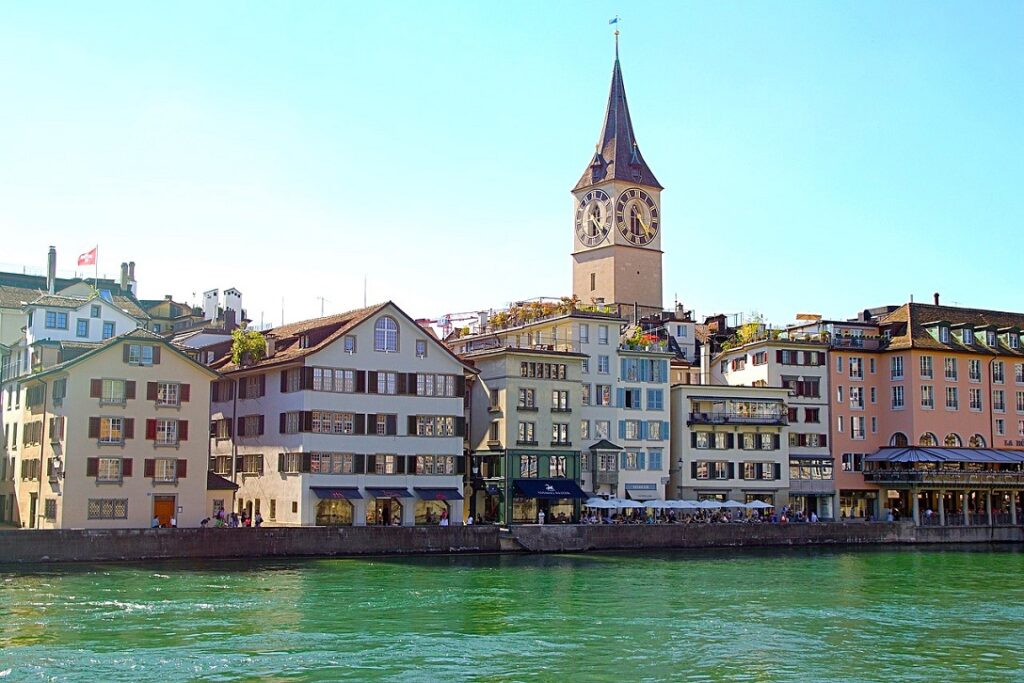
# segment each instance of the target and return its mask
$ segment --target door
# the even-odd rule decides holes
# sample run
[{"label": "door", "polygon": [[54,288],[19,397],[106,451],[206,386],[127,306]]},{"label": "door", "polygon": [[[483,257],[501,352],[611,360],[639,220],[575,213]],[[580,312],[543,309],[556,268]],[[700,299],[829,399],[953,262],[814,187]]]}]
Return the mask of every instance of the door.
[{"label": "door", "polygon": [[36,528],[37,524],[37,513],[38,493],[30,493],[29,525],[30,528]]},{"label": "door", "polygon": [[171,525],[171,520],[174,516],[175,508],[175,496],[154,496],[154,517],[159,518],[159,526],[162,528],[169,528]]}]

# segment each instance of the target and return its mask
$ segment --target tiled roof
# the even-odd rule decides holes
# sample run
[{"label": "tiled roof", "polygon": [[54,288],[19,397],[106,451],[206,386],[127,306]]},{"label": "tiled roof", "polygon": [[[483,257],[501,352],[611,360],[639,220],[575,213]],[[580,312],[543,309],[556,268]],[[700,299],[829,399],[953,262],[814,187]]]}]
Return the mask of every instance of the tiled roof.
[{"label": "tiled roof", "polygon": [[985,334],[974,334],[974,344],[966,345],[961,343],[955,334],[951,334],[949,343],[943,343],[926,329],[926,323],[942,320],[953,325],[968,323],[976,327],[989,326],[1004,328],[1024,329],[1024,314],[1016,313],[915,303],[908,303],[881,317],[879,324],[894,326],[892,339],[885,349],[890,350],[900,350],[914,348],[953,351],[1024,356],[1024,349],[1009,349],[1000,338],[996,347],[986,346]]},{"label": "tiled roof", "polygon": [[43,294],[28,303],[34,306],[59,307],[76,309],[89,302],[92,298],[96,298],[95,296],[87,298],[76,297],[57,295]]},{"label": "tiled roof", "polygon": [[33,288],[10,285],[0,284],[0,307],[21,309],[22,305],[39,297],[45,291]]},{"label": "tiled roof", "polygon": [[616,179],[657,188],[662,188],[640,153],[635,137],[628,108],[621,69],[616,48],[616,58],[614,64],[611,84],[604,122],[596,153],[574,189],[579,189],[604,181]]},{"label": "tiled roof", "polygon": [[[0,272],[0,307],[19,308],[25,303],[33,302],[43,296],[47,296],[47,284],[45,276]],[[113,304],[139,320],[147,320],[151,317],[145,312],[134,295],[122,292],[119,283],[112,280],[101,279],[97,281],[91,278],[86,279],[80,278],[71,279],[58,277],[55,281],[55,291],[59,292],[78,283],[97,284],[98,288],[110,291]]]}]

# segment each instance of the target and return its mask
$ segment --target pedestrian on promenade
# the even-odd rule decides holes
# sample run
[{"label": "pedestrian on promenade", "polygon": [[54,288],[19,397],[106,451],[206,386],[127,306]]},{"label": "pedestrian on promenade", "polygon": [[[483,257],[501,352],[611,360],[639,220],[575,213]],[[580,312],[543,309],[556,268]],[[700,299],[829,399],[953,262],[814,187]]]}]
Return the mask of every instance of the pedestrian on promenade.
[{"label": "pedestrian on promenade", "polygon": [[537,519],[537,523],[542,526],[545,522],[545,514],[543,510],[542,509],[538,511]]},{"label": "pedestrian on promenade", "polygon": [[160,526],[160,521],[158,516],[154,515],[154,516],[151,521],[151,528],[159,528]]},{"label": "pedestrian on promenade", "polygon": [[263,523],[263,519],[260,512],[258,510],[255,515],[254,521],[257,528],[261,527],[262,523]]}]

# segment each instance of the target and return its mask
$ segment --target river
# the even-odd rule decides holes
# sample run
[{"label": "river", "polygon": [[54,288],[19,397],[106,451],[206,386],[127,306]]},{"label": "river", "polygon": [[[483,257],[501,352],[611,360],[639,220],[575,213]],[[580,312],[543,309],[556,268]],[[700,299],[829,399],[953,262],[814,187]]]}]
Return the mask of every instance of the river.
[{"label": "river", "polygon": [[636,555],[623,554],[314,560],[268,563],[178,563],[0,567],[0,681],[340,680],[703,681],[1024,680],[1024,553],[1017,548],[977,549],[889,549],[758,551],[723,550]]}]

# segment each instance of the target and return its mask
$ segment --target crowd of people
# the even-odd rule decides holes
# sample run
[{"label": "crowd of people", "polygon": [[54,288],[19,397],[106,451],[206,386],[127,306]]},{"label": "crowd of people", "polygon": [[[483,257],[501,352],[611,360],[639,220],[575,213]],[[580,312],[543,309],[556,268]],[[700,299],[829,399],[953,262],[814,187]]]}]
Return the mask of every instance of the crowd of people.
[{"label": "crowd of people", "polygon": [[580,524],[681,524],[724,523],[773,524],[806,523],[815,523],[819,521],[817,514],[813,511],[808,515],[801,511],[793,511],[785,505],[780,512],[770,512],[737,510],[732,512],[725,510],[701,510],[679,514],[677,510],[637,509],[631,509],[610,514],[598,514],[598,510],[585,511],[581,517]]},{"label": "crowd of people", "polygon": [[205,518],[200,522],[200,526],[204,528],[211,526],[218,528],[260,527],[263,523],[263,519],[259,511],[252,515],[248,510],[244,511],[240,514],[235,512],[227,513],[224,509],[220,509],[212,518]]}]

